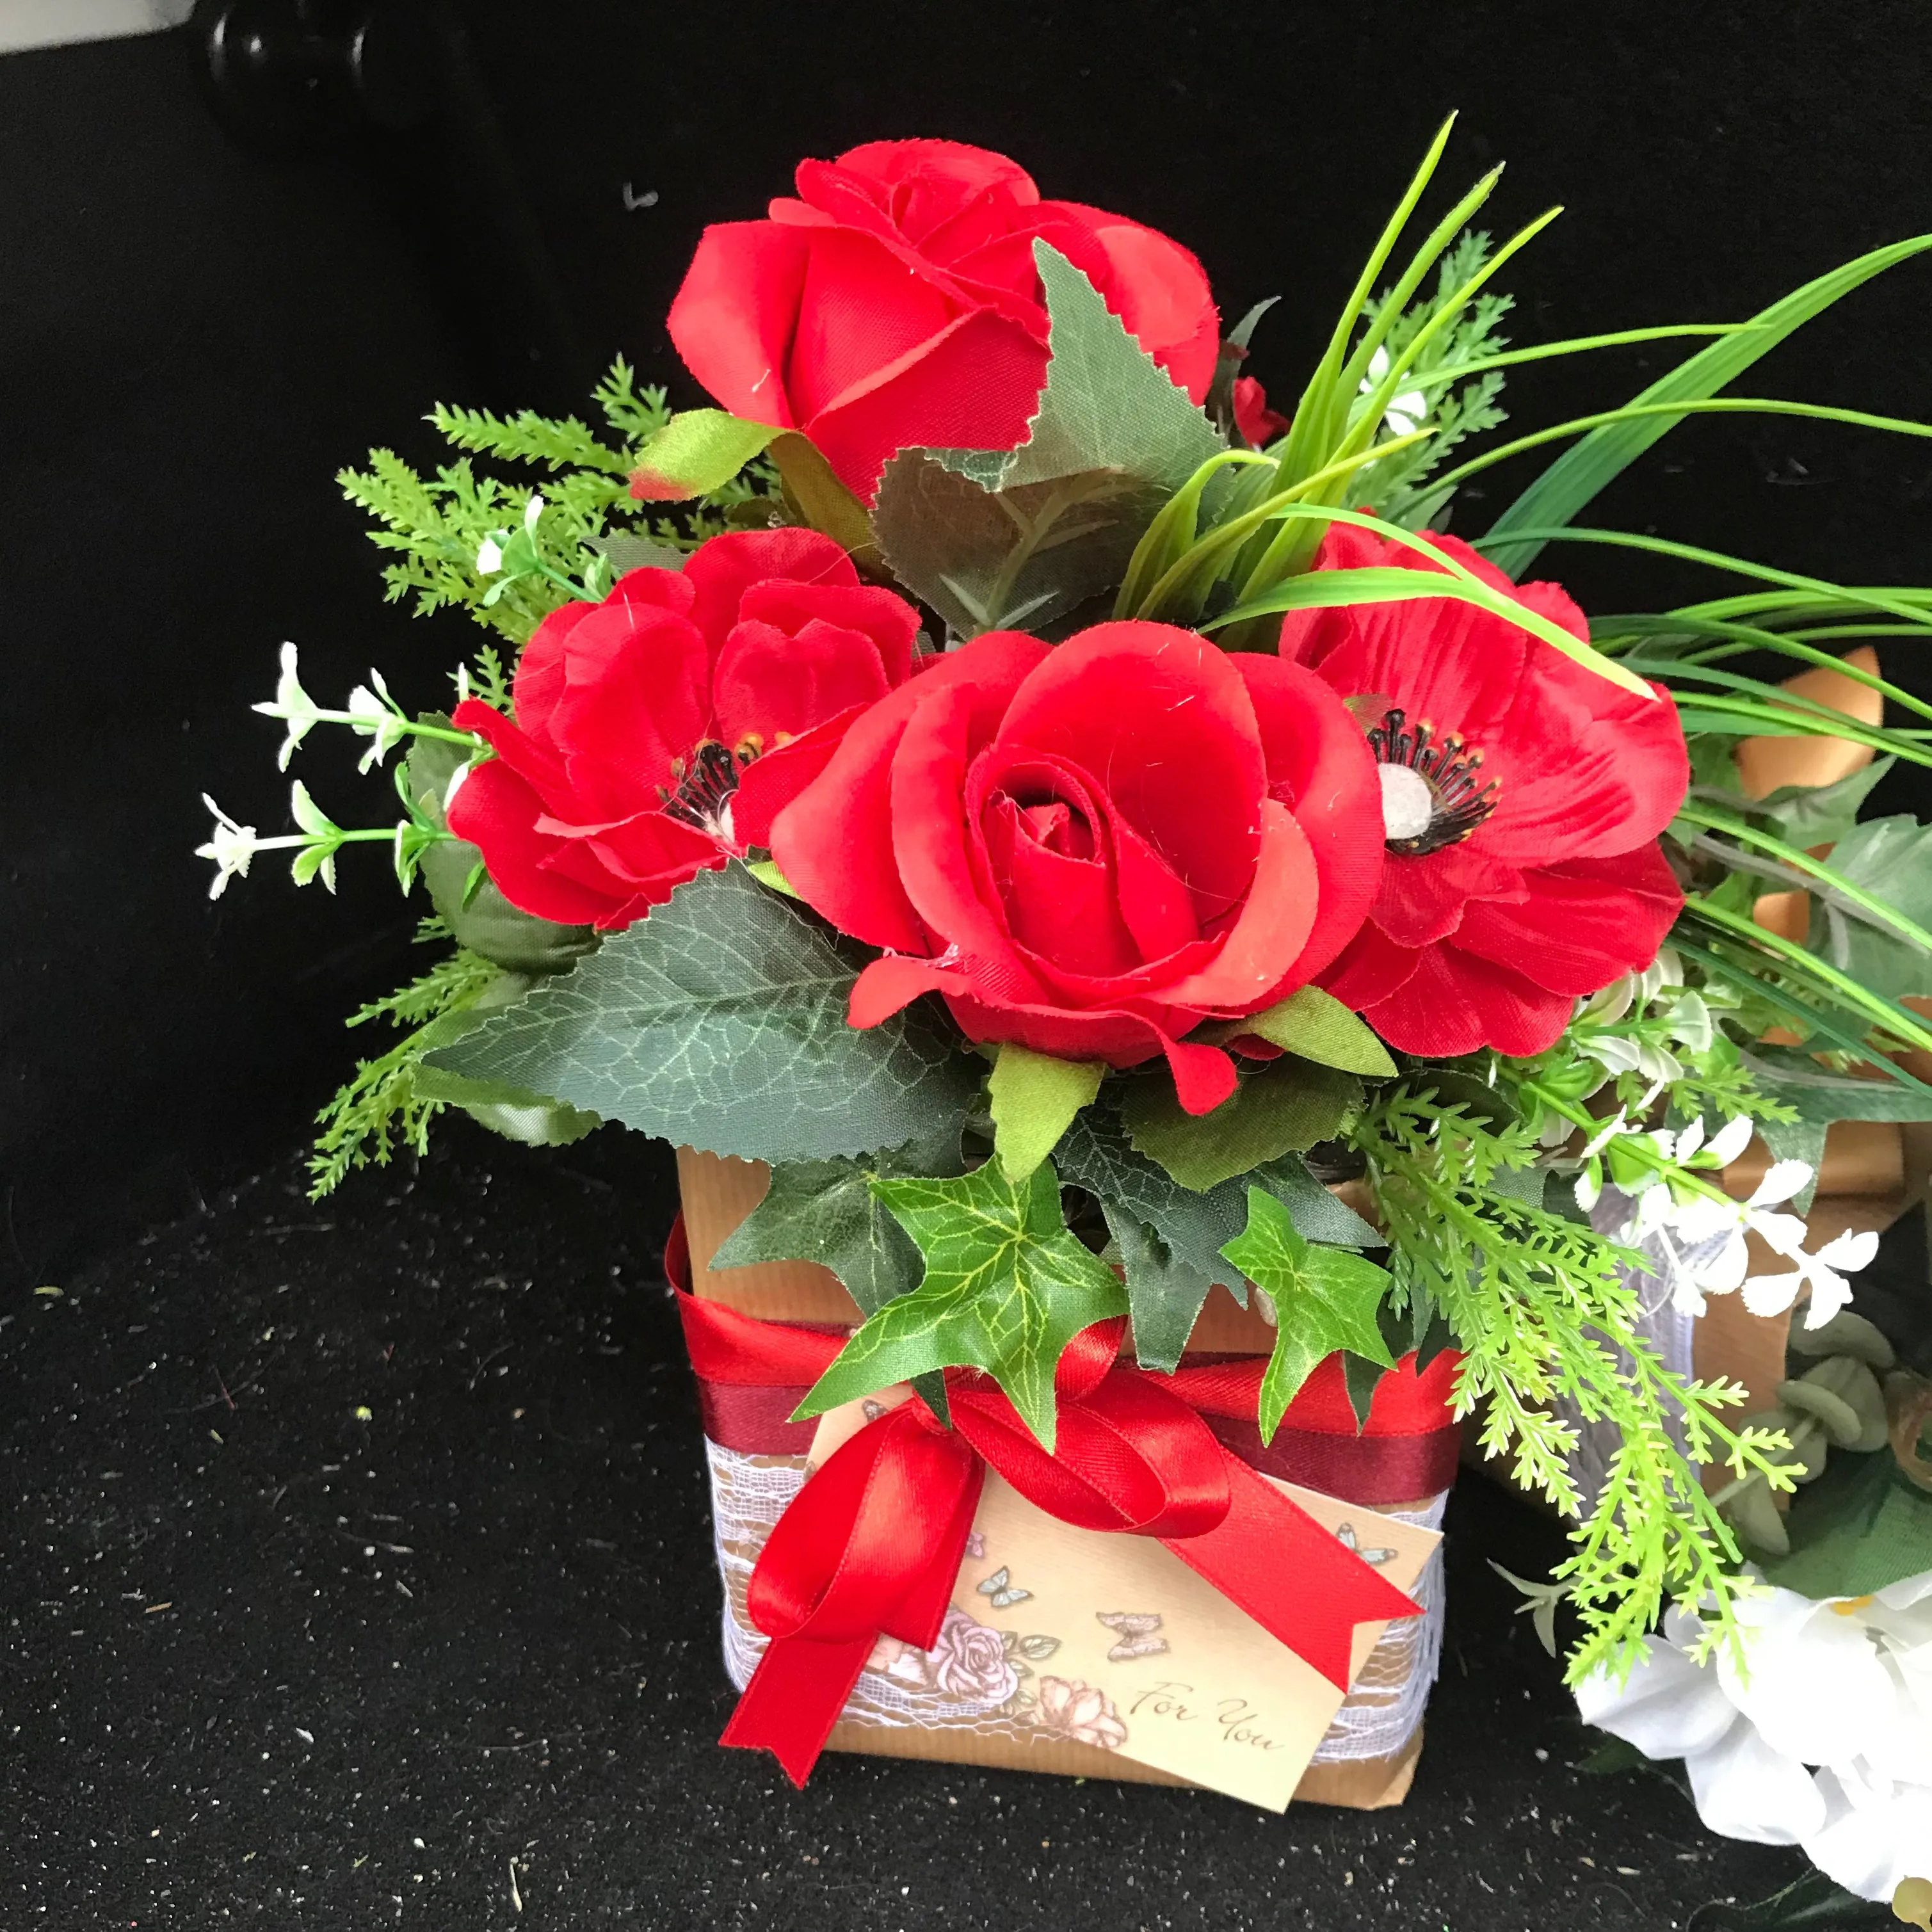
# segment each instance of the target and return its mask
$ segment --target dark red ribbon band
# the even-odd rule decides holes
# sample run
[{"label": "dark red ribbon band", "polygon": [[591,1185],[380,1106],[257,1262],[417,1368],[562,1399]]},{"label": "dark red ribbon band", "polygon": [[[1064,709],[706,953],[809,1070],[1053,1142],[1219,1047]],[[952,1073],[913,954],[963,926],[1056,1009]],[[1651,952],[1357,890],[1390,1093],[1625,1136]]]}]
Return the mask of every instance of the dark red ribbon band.
[{"label": "dark red ribbon band", "polygon": [[[794,1783],[802,1785],[881,1632],[924,1650],[938,1642],[988,1466],[1045,1512],[1078,1528],[1154,1536],[1250,1616],[1346,1691],[1355,1624],[1419,1614],[1415,1604],[1247,1465],[1203,1418],[1252,1418],[1259,1362],[1204,1360],[1172,1377],[1151,1374],[1118,1358],[1124,1323],[1117,1319],[1090,1327],[1065,1352],[1057,1369],[1058,1441],[1048,1455],[990,1378],[970,1370],[946,1370],[952,1428],[944,1430],[916,1397],[866,1425],[814,1473],[773,1529],[753,1571],[747,1609],[770,1642],[722,1737],[727,1744],[771,1749]],[[748,1394],[796,1399],[839,1352],[842,1334],[754,1319],[682,1292],[688,1273],[680,1238],[668,1258],[694,1366],[706,1396],[706,1432],[728,1447],[752,1417]],[[815,1425],[785,1424],[806,1439],[760,1446],[802,1454]]]}]

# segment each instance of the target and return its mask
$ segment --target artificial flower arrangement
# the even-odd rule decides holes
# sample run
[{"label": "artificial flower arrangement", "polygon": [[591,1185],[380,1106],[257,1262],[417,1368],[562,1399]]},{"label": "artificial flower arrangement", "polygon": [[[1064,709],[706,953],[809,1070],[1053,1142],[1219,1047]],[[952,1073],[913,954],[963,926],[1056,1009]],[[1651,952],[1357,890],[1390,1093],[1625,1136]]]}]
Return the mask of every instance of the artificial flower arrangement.
[{"label": "artificial flower arrangement", "polygon": [[[525,465],[512,481],[458,460],[425,481],[385,452],[344,485],[377,518],[392,596],[465,609],[490,632],[444,714],[410,716],[376,675],[338,712],[317,705],[284,654],[284,764],[319,724],[344,724],[397,764],[398,823],[345,830],[295,785],[295,833],[272,838],[218,815],[215,891],[270,848],[326,884],[346,844],[389,844],[403,889],[428,889],[431,970],[362,1014],[406,1029],[324,1112],[316,1190],[424,1137],[445,1106],[539,1144],[617,1122],[680,1147],[687,1190],[748,1176],[725,1226],[672,1265],[683,1286],[804,1262],[836,1276],[830,1334],[683,1298],[715,1446],[761,1398],[754,1472],[788,1457],[790,1506],[751,1538],[736,1605],[750,1683],[728,1741],[770,1745],[801,1779],[850,1697],[897,1684],[1101,1751],[1142,1722],[1103,1682],[1043,1669],[1069,1637],[1018,1628],[1042,1597],[1007,1564],[972,1582],[992,1486],[1112,1549],[1155,1544],[1342,1693],[1356,1626],[1395,1628],[1419,1603],[1378,1570],[1397,1516],[1317,1523],[1307,1495],[1257,1478],[1276,1441],[1394,1442],[1478,1415],[1481,1450],[1574,1520],[1572,1552],[1544,1595],[1574,1616],[1571,1676],[1600,1706],[1636,1666],[1747,1672],[1758,1595],[1736,1504],[1774,1541],[1806,1460],[1786,1414],[1739,1418],[1742,1389],[1669,1360],[1648,1324],[1660,1281],[1686,1314],[1720,1294],[1827,1330],[1876,1244],[1869,1229],[1811,1244],[1802,1215],[1834,1122],[1932,1120],[1929,1024],[1905,1000],[1932,992],[1927,827],[1856,814],[1892,761],[1932,765],[1932,711],[1847,645],[1932,631],[1932,590],[1851,588],[1574,520],[1602,486],[1688,414],[1768,410],[1923,435],[1924,427],[1828,407],[1719,395],[1791,331],[1932,238],[1876,250],[1741,322],[1508,346],[1497,276],[1556,211],[1497,247],[1468,229],[1494,172],[1397,255],[1449,134],[1445,126],[1368,260],[1289,415],[1242,370],[1265,302],[1228,329],[1192,255],[1132,220],[1041,196],[1012,161],[943,141],[882,142],[798,169],[796,198],[706,232],[668,319],[673,343],[718,406],[672,413],[620,364],[596,396],[609,427],[440,409],[431,418],[458,448]],[[1631,403],[1450,458],[1497,425],[1511,364],[1684,337],[1707,340]],[[1665,612],[1592,616],[1527,568],[1552,542],[1615,544],[1715,566],[1750,588]],[[1569,445],[1480,536],[1447,534],[1463,482],[1531,448]],[[1738,753],[1768,740],[1851,748],[1830,782],[1753,787]],[[1160,1616],[1100,1612],[1114,1664],[1166,1651]],[[1439,1492],[1439,1471],[1314,1486],[1367,1505]],[[1820,702],[1779,669],[1828,672],[1856,703]],[[1766,1153],[1748,1200],[1725,1186],[1754,1136]],[[1810,910],[1795,932],[1757,916],[1770,892]],[[1588,1484],[1574,1458],[1588,1432],[1609,1446]]]}]

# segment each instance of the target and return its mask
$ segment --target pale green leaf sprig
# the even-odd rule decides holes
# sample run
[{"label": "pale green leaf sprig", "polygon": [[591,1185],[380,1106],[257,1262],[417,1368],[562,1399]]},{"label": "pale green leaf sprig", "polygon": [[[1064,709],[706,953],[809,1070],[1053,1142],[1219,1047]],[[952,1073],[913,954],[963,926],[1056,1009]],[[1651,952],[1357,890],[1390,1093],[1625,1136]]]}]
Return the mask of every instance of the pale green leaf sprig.
[{"label": "pale green leaf sprig", "polygon": [[587,554],[582,580],[572,577],[547,560],[536,535],[546,506],[542,494],[532,493],[526,504],[521,523],[516,528],[499,527],[490,531],[478,546],[476,568],[478,576],[492,580],[481,602],[484,610],[496,605],[519,583],[532,578],[544,579],[563,592],[566,601],[600,602],[614,583],[616,573],[608,556],[595,550]]},{"label": "pale green leaf sprig", "polygon": [[[1725,1426],[1720,1412],[1744,1400],[1736,1385],[1688,1379],[1667,1369],[1642,1330],[1643,1258],[1580,1222],[1542,1208],[1540,1189],[1521,1186],[1539,1159],[1536,1125],[1516,1114],[1507,1090],[1480,1118],[1466,1099],[1438,1097],[1419,1076],[1378,1093],[1355,1130],[1390,1245],[1394,1298],[1419,1322],[1426,1310],[1446,1318],[1464,1354],[1454,1399],[1458,1414],[1485,1411],[1479,1441],[1487,1455],[1508,1457],[1519,1484],[1539,1490],[1563,1514],[1576,1519],[1570,1557],[1556,1573],[1583,1625],[1568,1666],[1573,1682],[1600,1666],[1628,1670],[1667,1600],[1706,1604],[1711,1642],[1736,1644],[1740,1552],[1732,1532],[1705,1494],[1696,1465],[1720,1462],[1738,1478],[1756,1472],[1776,1489],[1790,1486],[1784,1438],[1774,1430]],[[1618,1442],[1603,1487],[1586,1499],[1570,1468],[1576,1431],[1552,1412],[1560,1396],[1586,1421],[1611,1424]]]}]

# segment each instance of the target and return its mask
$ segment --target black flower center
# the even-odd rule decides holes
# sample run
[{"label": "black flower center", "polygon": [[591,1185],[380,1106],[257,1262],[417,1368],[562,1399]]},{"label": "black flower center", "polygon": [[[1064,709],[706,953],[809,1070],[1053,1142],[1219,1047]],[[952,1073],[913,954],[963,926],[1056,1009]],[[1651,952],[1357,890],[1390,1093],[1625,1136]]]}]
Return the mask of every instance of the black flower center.
[{"label": "black flower center", "polygon": [[673,770],[676,788],[658,788],[665,814],[712,836],[729,838],[729,802],[738,786],[742,771],[756,754],[757,747],[748,737],[734,748],[716,740],[700,740],[687,760],[674,760]]},{"label": "black flower center", "polygon": [[1366,735],[1381,772],[1386,846],[1391,851],[1408,855],[1427,854],[1466,838],[1496,809],[1499,782],[1480,782],[1483,753],[1470,748],[1460,734],[1453,731],[1438,736],[1428,720],[1410,724],[1405,710],[1391,706]]}]

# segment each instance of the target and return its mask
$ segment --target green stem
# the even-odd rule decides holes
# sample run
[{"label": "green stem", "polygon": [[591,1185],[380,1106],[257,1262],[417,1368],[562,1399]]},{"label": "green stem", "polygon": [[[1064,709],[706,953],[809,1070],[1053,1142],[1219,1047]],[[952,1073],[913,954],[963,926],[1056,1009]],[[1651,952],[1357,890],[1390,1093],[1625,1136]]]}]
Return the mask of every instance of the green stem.
[{"label": "green stem", "polygon": [[[1730,1205],[1732,1199],[1723,1190],[1667,1156],[1646,1133],[1639,1132],[1622,1138],[1622,1145],[1641,1162],[1670,1181]],[[1538,1102],[1544,1108],[1591,1134],[1606,1124],[1577,1103],[1564,1101],[1531,1080],[1517,1083],[1517,1090]]]}]

